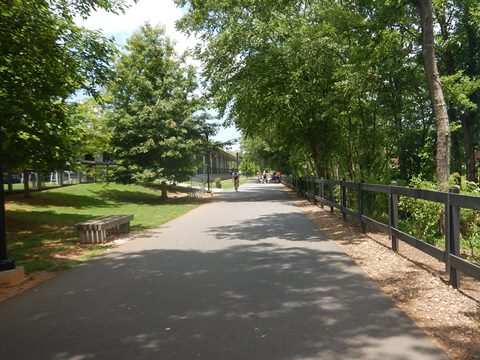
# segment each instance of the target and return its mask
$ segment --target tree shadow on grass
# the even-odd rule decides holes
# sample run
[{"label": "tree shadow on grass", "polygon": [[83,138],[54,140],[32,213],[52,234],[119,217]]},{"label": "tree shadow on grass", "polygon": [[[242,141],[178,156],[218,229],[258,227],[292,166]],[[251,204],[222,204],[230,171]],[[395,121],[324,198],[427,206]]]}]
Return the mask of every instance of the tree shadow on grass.
[{"label": "tree shadow on grass", "polygon": [[7,233],[8,251],[9,257],[14,258],[18,265],[25,265],[27,272],[42,270],[57,270],[63,268],[68,268],[78,263],[77,261],[62,257],[62,253],[82,246],[79,242],[78,234],[75,230],[73,224],[91,219],[91,216],[75,214],[60,214],[50,211],[37,212],[33,216],[31,212],[15,210],[7,212],[6,222],[7,226]]},{"label": "tree shadow on grass", "polygon": [[114,208],[124,204],[156,205],[171,204],[200,204],[206,202],[208,199],[199,198],[195,198],[187,196],[178,198],[170,197],[165,200],[161,199],[160,195],[156,196],[143,193],[144,192],[114,190],[108,189],[92,191],[90,196],[60,193],[39,193],[35,194],[30,198],[26,198],[19,196],[11,196],[6,203],[26,205],[37,207],[55,206],[56,207],[66,207],[78,209],[101,208]]},{"label": "tree shadow on grass", "polygon": [[[167,359],[184,360],[199,359],[218,360],[367,359],[444,359],[442,353],[429,342],[423,342],[427,337],[377,289],[362,273],[351,266],[351,261],[341,253],[333,251],[318,251],[295,246],[282,248],[270,243],[257,242],[214,251],[180,250],[156,250],[115,253],[65,273],[43,285],[34,292],[28,292],[12,301],[0,304],[0,331],[3,335],[2,356],[20,359],[36,358],[43,359]],[[29,346],[19,346],[25,338],[29,338]]]},{"label": "tree shadow on grass", "polygon": [[170,196],[166,199],[162,199],[160,193],[157,195],[146,194],[139,191],[129,191],[110,189],[104,189],[97,191],[92,191],[100,199],[102,199],[107,202],[122,203],[127,203],[151,205],[174,204],[196,204],[205,202],[205,200],[201,198],[197,198],[189,196],[175,197]]},{"label": "tree shadow on grass", "polygon": [[77,223],[91,219],[96,216],[81,214],[74,214],[60,213],[47,210],[34,212],[16,209],[12,211],[7,211],[7,215],[6,219],[8,232],[18,233],[18,235],[39,233],[60,234],[64,233],[68,230],[68,232],[74,232],[73,226]]},{"label": "tree shadow on grass", "polygon": [[28,199],[17,195],[9,197],[7,203],[16,203],[24,205],[37,206],[53,206],[64,207],[81,208],[104,207],[111,207],[116,205],[114,204],[110,204],[104,199],[100,197],[62,193],[49,192],[33,193]]}]

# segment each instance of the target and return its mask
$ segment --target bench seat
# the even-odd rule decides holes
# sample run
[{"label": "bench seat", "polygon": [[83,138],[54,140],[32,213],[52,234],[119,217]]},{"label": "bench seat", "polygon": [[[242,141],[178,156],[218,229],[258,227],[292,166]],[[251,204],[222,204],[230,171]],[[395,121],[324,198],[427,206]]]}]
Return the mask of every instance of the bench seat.
[{"label": "bench seat", "polygon": [[112,216],[107,216],[90,220],[85,222],[79,223],[75,225],[75,229],[80,232],[80,241],[83,243],[90,243],[97,244],[106,242],[107,234],[107,229],[109,233],[122,233],[130,231],[130,222],[135,217],[132,215],[110,215]]}]

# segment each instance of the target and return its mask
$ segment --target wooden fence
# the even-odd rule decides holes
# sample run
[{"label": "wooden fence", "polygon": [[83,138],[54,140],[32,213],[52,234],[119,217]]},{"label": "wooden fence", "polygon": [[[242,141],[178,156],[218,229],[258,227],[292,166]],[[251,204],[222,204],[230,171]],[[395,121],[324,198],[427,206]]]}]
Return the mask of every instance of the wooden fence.
[{"label": "wooden fence", "polygon": [[[389,235],[391,240],[391,250],[398,252],[398,241],[402,241],[445,263],[446,270],[449,274],[450,284],[457,289],[460,285],[460,272],[480,280],[480,266],[461,257],[460,250],[460,208],[480,210],[480,197],[460,195],[458,188],[451,188],[448,192],[444,192],[397,186],[395,182],[390,185],[383,185],[351,182],[342,180],[322,179],[309,179],[286,176],[282,176],[282,182],[289,187],[310,200],[319,203],[321,207],[329,206],[332,213],[336,207],[342,213],[344,221],[348,215],[360,222],[363,232],[367,232],[367,226],[370,226]],[[398,202],[400,196],[436,202],[444,204],[445,212],[444,232],[445,236],[445,249],[438,248],[399,229],[399,219]],[[387,194],[388,200],[388,223],[383,223],[365,215],[365,195],[370,192]],[[347,206],[347,189],[358,191],[358,203],[355,210]],[[338,194],[339,202],[335,200],[334,191]]]}]

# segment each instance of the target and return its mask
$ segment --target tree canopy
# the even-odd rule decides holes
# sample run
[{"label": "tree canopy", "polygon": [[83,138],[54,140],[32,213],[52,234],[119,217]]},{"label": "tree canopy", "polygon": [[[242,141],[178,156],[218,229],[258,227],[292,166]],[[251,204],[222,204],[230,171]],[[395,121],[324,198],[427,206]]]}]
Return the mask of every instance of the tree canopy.
[{"label": "tree canopy", "polygon": [[74,159],[75,126],[68,115],[67,99],[82,89],[89,95],[96,96],[110,75],[110,63],[115,50],[113,42],[94,31],[90,31],[75,24],[75,16],[86,17],[92,11],[99,8],[115,12],[123,11],[125,5],[123,1],[111,0],[64,1],[50,0],[0,0],[0,130],[0,141],[4,156],[3,162],[7,167],[19,170],[34,169],[41,171],[72,167]]},{"label": "tree canopy", "polygon": [[[406,180],[418,175],[430,180],[449,173],[450,156],[445,152],[436,160],[431,154],[450,149],[449,126],[440,128],[425,75],[433,71],[425,66],[423,49],[425,30],[420,5],[429,1],[390,0],[386,1],[295,1],[209,0],[200,2],[184,0],[177,0],[178,5],[185,6],[186,14],[178,24],[182,30],[196,33],[204,43],[196,50],[205,67],[204,76],[214,102],[226,115],[229,121],[236,124],[249,138],[263,141],[280,152],[286,149],[290,160],[277,163],[278,168],[293,165],[289,170],[329,177],[335,176],[376,181]],[[474,1],[447,0],[434,2],[431,20],[434,25],[445,22],[444,26],[432,26],[440,73],[452,76],[443,79],[449,111],[457,108],[461,120],[456,120],[465,134],[471,134],[467,129],[469,115],[478,120],[477,69],[467,74],[463,62],[470,57],[477,59],[479,54],[473,52],[478,40],[478,4]],[[455,135],[454,170],[463,173],[469,172],[468,160],[477,141],[466,135],[463,139]],[[458,54],[451,49],[457,36],[470,45]],[[456,65],[449,73],[444,70],[448,62],[447,53]],[[468,30],[471,37],[467,40],[463,34]],[[440,41],[443,34],[448,40]]]},{"label": "tree canopy", "polygon": [[196,93],[197,85],[194,68],[186,64],[183,57],[175,54],[172,41],[166,36],[163,28],[146,24],[127,41],[126,50],[120,57],[115,68],[115,79],[109,84],[110,100],[108,106],[112,131],[111,143],[113,152],[119,165],[115,172],[115,180],[123,183],[140,182],[149,182],[157,180],[174,178],[178,180],[186,180],[199,167],[199,160],[195,156],[204,146],[208,132],[202,116],[195,116],[197,111],[201,109],[202,101]]}]

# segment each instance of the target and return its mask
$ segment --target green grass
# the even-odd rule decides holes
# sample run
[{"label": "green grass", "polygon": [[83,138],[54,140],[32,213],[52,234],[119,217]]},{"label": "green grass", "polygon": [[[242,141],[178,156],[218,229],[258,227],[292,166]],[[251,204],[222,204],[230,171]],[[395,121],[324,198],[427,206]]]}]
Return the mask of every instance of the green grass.
[{"label": "green grass", "polygon": [[[222,183],[222,189],[229,190],[234,188],[234,184],[231,178],[226,180],[224,180],[220,183]],[[245,183],[249,180],[249,178],[242,176],[240,176],[240,186]],[[211,185],[214,187],[215,186],[215,182]]]},{"label": "green grass", "polygon": [[[24,185],[19,183],[14,183],[13,185],[12,183],[12,188],[13,192],[18,193],[23,193],[24,189]],[[47,182],[49,183],[44,183],[43,188],[41,189],[55,188],[60,186],[58,184]],[[35,186],[30,185],[30,191],[36,191],[39,189]],[[5,184],[4,186],[4,190],[7,194],[8,190],[8,185]]]},{"label": "green grass", "polygon": [[7,223],[8,255],[20,265],[24,265],[27,272],[42,270],[54,271],[74,266],[103,252],[109,246],[79,244],[78,235],[73,228],[76,223],[105,215],[128,214],[134,214],[134,219],[131,224],[133,230],[143,230],[157,227],[189,211],[199,205],[199,201],[188,197],[172,198],[162,201],[159,190],[155,188],[136,185],[102,184],[97,183],[77,185],[40,192],[32,193],[31,199],[26,199],[20,194],[7,197]]}]

